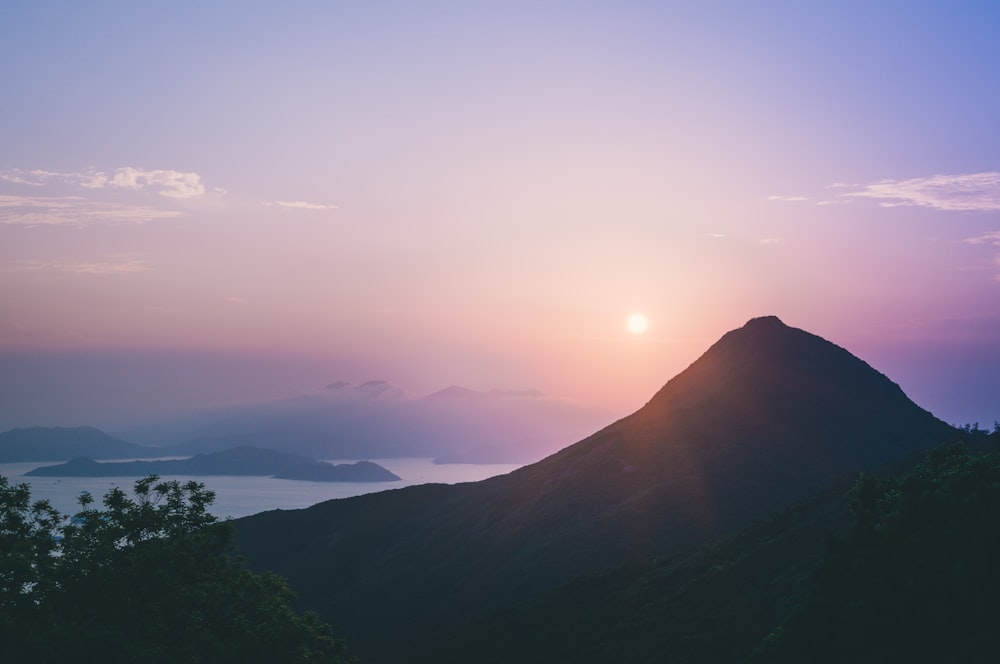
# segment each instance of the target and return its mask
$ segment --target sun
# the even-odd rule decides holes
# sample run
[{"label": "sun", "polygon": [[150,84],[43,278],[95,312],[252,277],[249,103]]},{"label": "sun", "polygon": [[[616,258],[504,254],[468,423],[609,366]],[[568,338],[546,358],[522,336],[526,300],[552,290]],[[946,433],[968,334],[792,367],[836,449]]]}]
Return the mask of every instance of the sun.
[{"label": "sun", "polygon": [[627,329],[632,333],[637,335],[645,332],[648,326],[648,320],[645,315],[638,313],[634,313],[627,318],[626,325]]}]

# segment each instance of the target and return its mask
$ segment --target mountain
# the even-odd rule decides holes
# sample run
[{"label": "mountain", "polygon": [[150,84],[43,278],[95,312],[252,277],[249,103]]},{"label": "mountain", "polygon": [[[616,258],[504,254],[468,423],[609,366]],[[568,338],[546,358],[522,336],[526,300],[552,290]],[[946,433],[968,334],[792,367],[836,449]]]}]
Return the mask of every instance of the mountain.
[{"label": "mountain", "polygon": [[778,513],[755,522],[733,534],[675,554],[632,561],[606,571],[582,576],[528,601],[491,614],[470,625],[419,660],[444,664],[456,664],[472,660],[480,664],[571,662],[581,664],[615,661],[652,664],[667,661],[676,664],[739,662],[790,616],[809,593],[811,575],[831,534],[844,532],[849,522],[848,491],[851,481],[839,480],[817,495],[797,501]]},{"label": "mountain", "polygon": [[363,460],[353,463],[333,464],[325,462],[311,461],[290,466],[274,475],[276,479],[290,479],[310,481],[335,482],[383,482],[400,481],[401,478],[385,468],[373,462]]},{"label": "mountain", "polygon": [[431,457],[441,462],[492,463],[525,463],[537,461],[613,420],[610,413],[549,397],[535,390],[494,390],[482,392],[454,386],[421,398],[409,398],[401,389],[381,380],[357,384],[335,382],[317,391],[267,403],[251,404],[206,412],[188,420],[162,423],[152,428],[129,430],[128,438],[162,446],[161,456],[182,456],[219,451],[238,446],[263,447],[325,459],[415,457]]},{"label": "mountain", "polygon": [[453,385],[423,397],[427,400],[454,399],[474,400],[478,401],[522,397],[537,398],[545,396],[539,390],[502,390],[494,389],[486,392],[474,390],[455,385]]},{"label": "mountain", "polygon": [[325,390],[330,394],[342,399],[362,399],[369,400],[376,399],[387,400],[405,399],[406,395],[405,391],[384,380],[369,380],[357,386],[346,381],[337,381],[328,385]]},{"label": "mountain", "polygon": [[197,475],[273,476],[282,479],[294,479],[314,481],[359,482],[397,481],[402,479],[375,463],[363,461],[352,464],[331,464],[306,457],[253,447],[241,447],[210,454],[202,454],[186,459],[181,459],[99,463],[89,458],[81,457],[59,465],[39,467],[24,474],[28,476],[67,477],[105,477],[157,475]]},{"label": "mountain", "polygon": [[734,531],[802,497],[810,495],[844,474],[874,469],[907,453],[954,437],[956,431],[910,401],[896,384],[844,349],[808,332],[787,326],[775,317],[762,317],[726,334],[681,374],[669,381],[643,408],[546,459],[504,476],[460,486],[426,485],[322,503],[305,510],[263,513],[237,521],[238,545],[254,566],[287,575],[305,607],[315,609],[349,636],[353,648],[365,662],[420,661],[421,653],[444,650],[466,627],[581,576],[680,551]]},{"label": "mountain", "polygon": [[82,456],[98,459],[109,459],[136,458],[160,456],[159,450],[130,443],[114,437],[92,427],[59,428],[33,427],[22,429],[14,429],[0,434],[0,463],[6,463],[30,461],[63,461]]}]

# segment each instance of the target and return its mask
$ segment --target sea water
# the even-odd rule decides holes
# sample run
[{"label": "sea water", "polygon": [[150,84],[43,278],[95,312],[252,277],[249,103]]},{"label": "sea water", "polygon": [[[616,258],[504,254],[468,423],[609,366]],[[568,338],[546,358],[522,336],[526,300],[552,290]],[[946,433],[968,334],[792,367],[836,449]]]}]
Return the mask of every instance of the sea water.
[{"label": "sea water", "polygon": [[[328,500],[428,483],[457,483],[475,481],[510,472],[521,466],[516,464],[435,464],[431,458],[396,458],[372,460],[403,479],[391,482],[318,482],[278,479],[262,476],[208,476],[164,475],[161,479],[200,482],[217,495],[209,511],[220,518],[236,518],[274,509],[300,509]],[[137,477],[27,477],[23,474],[40,466],[57,464],[33,462],[0,464],[0,473],[12,484],[29,483],[33,500],[47,499],[62,514],[72,514],[79,510],[78,498],[83,491],[91,493],[97,506],[104,495],[116,485],[129,493]],[[357,460],[333,460],[332,463],[352,463]]]}]

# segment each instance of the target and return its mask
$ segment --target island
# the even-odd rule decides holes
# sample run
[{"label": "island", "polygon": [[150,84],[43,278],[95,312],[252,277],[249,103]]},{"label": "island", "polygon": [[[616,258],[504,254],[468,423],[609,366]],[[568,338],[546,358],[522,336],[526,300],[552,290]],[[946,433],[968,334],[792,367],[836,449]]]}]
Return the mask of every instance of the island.
[{"label": "island", "polygon": [[79,457],[61,464],[39,467],[27,472],[25,476],[62,477],[111,477],[157,475],[196,475],[269,476],[280,479],[332,482],[382,482],[401,481],[400,477],[381,466],[369,461],[361,461],[351,464],[334,464],[299,455],[261,448],[242,446],[214,453],[200,454],[184,459],[161,459],[102,463],[86,457]]}]

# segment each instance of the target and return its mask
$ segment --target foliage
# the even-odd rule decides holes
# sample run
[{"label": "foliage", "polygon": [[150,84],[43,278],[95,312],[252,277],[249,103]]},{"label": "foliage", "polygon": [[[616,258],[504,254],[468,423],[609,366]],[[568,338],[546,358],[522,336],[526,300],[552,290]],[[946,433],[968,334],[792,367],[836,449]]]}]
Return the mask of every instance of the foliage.
[{"label": "foliage", "polygon": [[69,661],[141,662],[348,662],[342,643],[332,636],[330,627],[311,614],[298,614],[291,609],[292,594],[284,580],[274,574],[254,574],[241,559],[228,555],[233,528],[207,512],[215,494],[196,482],[161,481],[153,475],[135,482],[133,498],[117,487],[103,497],[103,508],[96,508],[90,494],[80,496],[81,511],[67,520],[45,501],[31,502],[28,485],[12,485],[0,475],[0,640],[10,661],[56,662]]},{"label": "foliage", "polygon": [[997,617],[996,598],[1000,585],[1000,529],[997,520],[1000,509],[1000,454],[972,455],[961,444],[936,449],[909,473],[898,477],[860,476],[850,494],[854,525],[845,540],[831,540],[805,605],[761,646],[759,660],[773,662],[884,662],[907,661],[961,662],[997,661],[1000,651],[1000,633],[995,629]]},{"label": "foliage", "polygon": [[894,476],[862,475],[856,482],[846,480],[734,535],[668,558],[649,560],[574,581],[527,604],[487,615],[441,644],[419,661],[456,662],[473,660],[479,662],[690,662],[870,662],[1000,662],[1000,634],[996,633],[995,597],[1000,586],[1000,534],[996,527],[1000,506],[1000,455],[973,455],[961,446],[945,446],[923,457],[901,461]]},{"label": "foliage", "polygon": [[823,533],[845,529],[850,518],[845,496],[849,483],[844,480],[736,533],[690,550],[663,557],[643,559],[599,574],[583,576],[531,601],[486,615],[414,658],[400,661],[430,661],[446,664],[473,661],[485,664],[571,662],[576,664],[618,661],[639,664],[659,662],[702,664],[737,661],[777,624],[787,619],[807,591],[809,572],[823,552]]}]

